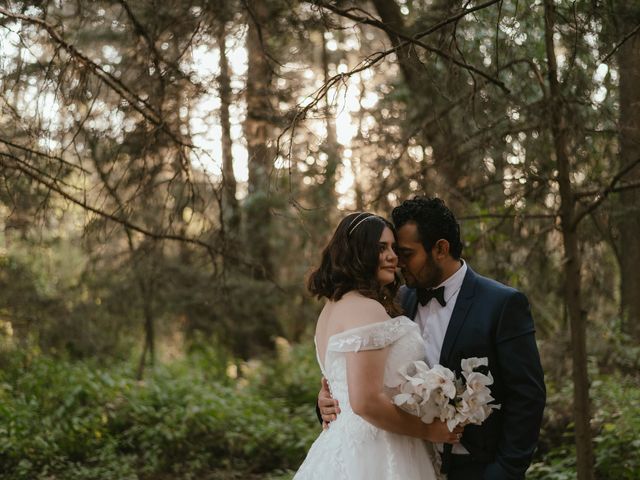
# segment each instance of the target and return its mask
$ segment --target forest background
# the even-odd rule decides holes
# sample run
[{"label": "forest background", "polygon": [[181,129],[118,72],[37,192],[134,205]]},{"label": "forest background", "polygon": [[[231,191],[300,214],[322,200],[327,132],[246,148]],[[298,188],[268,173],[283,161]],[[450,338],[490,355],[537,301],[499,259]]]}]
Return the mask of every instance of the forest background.
[{"label": "forest background", "polygon": [[320,379],[311,338],[320,304],[305,292],[304,279],[337,222],[348,212],[366,210],[388,217],[392,207],[416,194],[440,195],[458,215],[465,244],[463,256],[477,272],[521,289],[531,301],[549,395],[539,447],[527,479],[640,479],[640,244],[640,4],[633,0],[491,0],[483,2],[448,0],[299,1],[289,0],[0,1],[0,478],[12,479],[290,478],[320,429],[313,410]]}]

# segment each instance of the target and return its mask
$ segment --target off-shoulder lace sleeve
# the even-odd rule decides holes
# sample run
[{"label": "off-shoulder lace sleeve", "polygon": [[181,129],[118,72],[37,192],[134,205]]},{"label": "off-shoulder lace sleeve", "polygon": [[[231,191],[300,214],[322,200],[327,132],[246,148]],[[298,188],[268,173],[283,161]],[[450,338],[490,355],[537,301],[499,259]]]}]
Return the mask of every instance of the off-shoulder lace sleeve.
[{"label": "off-shoulder lace sleeve", "polygon": [[392,318],[388,320],[350,329],[332,336],[328,343],[327,351],[342,352],[357,352],[363,350],[372,350],[384,348],[392,344],[412,329],[417,327],[415,323],[405,316],[401,316]]}]

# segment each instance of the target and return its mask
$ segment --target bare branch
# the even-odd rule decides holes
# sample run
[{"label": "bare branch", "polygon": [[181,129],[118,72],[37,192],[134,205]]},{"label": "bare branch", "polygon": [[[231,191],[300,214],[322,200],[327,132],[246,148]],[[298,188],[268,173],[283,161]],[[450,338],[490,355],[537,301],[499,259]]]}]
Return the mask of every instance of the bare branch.
[{"label": "bare branch", "polygon": [[610,59],[617,51],[621,47],[633,36],[639,32],[640,32],[640,23],[635,28],[628,33],[619,43],[615,45],[613,49],[598,62],[600,63],[604,63]]},{"label": "bare branch", "polygon": [[[368,24],[384,30],[389,31],[387,26],[382,22],[369,13],[359,8],[340,9],[335,6],[323,1],[309,0],[310,3],[327,9],[339,15],[361,23]],[[461,10],[460,12],[439,22],[425,30],[416,34],[411,38],[418,40],[430,34],[435,32],[448,25],[455,22],[468,15],[502,1],[503,0],[491,0],[471,8]],[[350,12],[362,12],[366,17],[359,17]],[[413,42],[407,40],[404,47]]]},{"label": "bare branch", "polygon": [[615,190],[616,186],[621,179],[637,166],[640,164],[640,158],[638,158],[621,169],[611,180],[607,187],[596,194],[596,198],[588,205],[578,212],[577,211],[571,227],[575,228],[584,217],[594,211],[608,196],[611,193]]},{"label": "bare branch", "polygon": [[147,120],[167,134],[170,138],[178,144],[190,148],[194,148],[194,146],[186,141],[178,134],[172,131],[159,113],[154,110],[151,105],[135,93],[119,79],[105,70],[102,66],[98,64],[79,51],[76,47],[65,41],[61,34],[50,23],[38,18],[12,12],[0,6],[0,13],[6,17],[16,20],[20,20],[40,27],[47,31],[52,40],[64,48],[67,53],[80,64],[85,66],[104,83],[118,94],[124,99]]},{"label": "bare branch", "polygon": [[13,165],[4,163],[6,167],[18,170],[26,175],[72,203],[84,209],[123,226],[129,229],[140,233],[156,240],[173,240],[196,245],[204,248],[211,254],[222,253],[213,246],[201,240],[182,236],[169,233],[155,232],[130,222],[128,220],[107,212],[95,207],[84,200],[78,199],[62,189],[58,184],[58,181],[42,174],[42,172],[27,164],[18,157],[4,152],[0,152],[0,156],[13,161]]},{"label": "bare branch", "polygon": [[17,144],[1,137],[0,138],[0,142],[10,147],[15,148],[34,155],[56,161],[61,163],[68,167],[79,170],[85,174],[90,174],[90,172],[82,167],[78,165],[72,163],[64,159],[64,158],[52,155]]},{"label": "bare branch", "polygon": [[125,0],[118,0],[127,14],[134,27],[134,31],[145,41],[149,49],[152,53],[154,66],[156,67],[159,75],[161,75],[162,71],[160,67],[160,62],[162,58],[149,34],[134,14],[129,5]]},{"label": "bare branch", "polygon": [[[411,37],[396,30],[391,28],[383,22],[375,18],[370,14],[359,9],[340,9],[326,2],[314,0],[310,3],[329,10],[339,15],[362,24],[370,25],[380,29],[404,41],[395,46],[377,54],[381,56],[375,63],[383,58],[404,48],[411,44],[419,46],[425,50],[433,53],[462,68],[475,73],[501,88],[507,95],[511,92],[502,81],[479,69],[455,58],[440,49],[430,46],[419,39],[449,24],[454,22],[468,14],[496,3],[500,0],[492,0],[476,7],[466,10],[446,20],[415,36]],[[357,11],[363,12],[368,16],[360,16],[350,12]]]},{"label": "bare branch", "polygon": [[496,213],[490,213],[486,214],[472,215],[456,217],[460,220],[473,220],[496,219],[507,219],[511,218],[516,219],[554,219],[559,217],[559,213],[551,214],[535,214],[513,213],[502,214]]},{"label": "bare branch", "polygon": [[[640,181],[635,182],[622,182],[616,187],[611,189],[610,193],[617,193],[621,192],[635,189],[640,188]],[[601,195],[602,189],[591,189],[574,193],[576,198],[592,197],[597,195]]]},{"label": "bare branch", "polygon": [[38,168],[24,160],[18,157],[6,152],[0,152],[0,156],[4,156],[10,158],[19,163],[25,167],[30,169],[42,176],[57,184],[59,183],[69,188],[79,189],[71,185],[70,185],[60,178],[53,176],[46,172]]}]

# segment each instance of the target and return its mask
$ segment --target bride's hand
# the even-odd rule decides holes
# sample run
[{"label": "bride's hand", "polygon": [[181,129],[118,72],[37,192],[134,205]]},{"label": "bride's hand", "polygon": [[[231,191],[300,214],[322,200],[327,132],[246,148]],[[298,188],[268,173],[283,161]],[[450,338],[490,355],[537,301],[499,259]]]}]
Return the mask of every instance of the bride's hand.
[{"label": "bride's hand", "polygon": [[427,430],[427,435],[426,439],[435,443],[440,443],[459,444],[463,433],[464,427],[458,425],[453,431],[449,431],[446,423],[436,419],[431,424],[426,424]]},{"label": "bride's hand", "polygon": [[331,421],[335,420],[340,412],[339,404],[337,400],[332,398],[326,378],[322,377],[322,387],[318,395],[318,405],[323,422],[323,429],[325,429]]}]

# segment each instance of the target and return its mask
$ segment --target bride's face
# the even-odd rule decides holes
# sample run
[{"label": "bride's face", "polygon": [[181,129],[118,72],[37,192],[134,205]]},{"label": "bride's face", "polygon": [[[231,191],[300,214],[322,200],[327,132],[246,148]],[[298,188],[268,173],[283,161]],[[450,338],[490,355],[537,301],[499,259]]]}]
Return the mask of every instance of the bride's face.
[{"label": "bride's face", "polygon": [[398,263],[398,258],[395,252],[395,239],[392,231],[387,227],[385,227],[381,235],[379,242],[379,259],[377,275],[378,282],[383,286],[394,282]]}]

